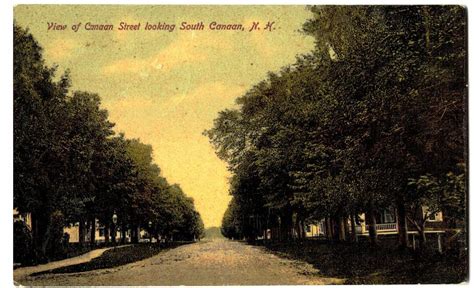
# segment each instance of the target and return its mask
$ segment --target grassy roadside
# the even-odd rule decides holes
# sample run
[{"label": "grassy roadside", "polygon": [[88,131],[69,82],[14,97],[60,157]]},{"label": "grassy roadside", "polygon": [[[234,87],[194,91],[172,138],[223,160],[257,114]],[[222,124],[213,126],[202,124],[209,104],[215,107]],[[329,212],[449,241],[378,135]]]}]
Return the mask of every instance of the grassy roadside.
[{"label": "grassy roadside", "polygon": [[410,251],[401,251],[393,246],[382,243],[375,250],[366,243],[351,244],[347,243],[329,243],[325,241],[313,241],[307,240],[287,244],[279,243],[268,243],[264,245],[266,250],[283,257],[305,261],[313,265],[323,276],[342,278],[346,279],[345,284],[410,284],[421,283],[425,284],[452,283],[459,283],[467,280],[468,261],[466,257],[461,258],[441,256],[434,254],[415,260]]},{"label": "grassy roadside", "polygon": [[36,276],[46,274],[71,273],[82,272],[115,267],[142,260],[154,256],[163,251],[186,244],[193,243],[191,242],[175,242],[165,245],[163,244],[159,245],[155,243],[146,243],[138,244],[117,248],[113,248],[104,252],[101,256],[95,258],[88,262],[79,264],[62,267],[32,274],[31,276]]}]

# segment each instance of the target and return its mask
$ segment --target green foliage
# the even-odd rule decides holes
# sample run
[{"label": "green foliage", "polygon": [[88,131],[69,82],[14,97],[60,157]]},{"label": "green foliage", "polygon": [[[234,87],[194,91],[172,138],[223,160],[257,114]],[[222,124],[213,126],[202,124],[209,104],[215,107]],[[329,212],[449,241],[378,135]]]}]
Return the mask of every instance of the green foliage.
[{"label": "green foliage", "polygon": [[[109,121],[107,111],[101,107],[100,97],[96,94],[69,90],[70,83],[69,72],[56,81],[55,69],[45,66],[41,48],[30,32],[14,24],[14,206],[21,213],[31,213],[33,221],[33,238],[31,242],[40,258],[44,259],[62,254],[63,227],[77,222],[85,223],[97,218],[102,224],[109,226],[114,213],[118,214],[118,223],[122,228],[135,230],[140,227],[144,228],[148,226],[149,221],[153,221],[157,231],[164,236],[188,239],[201,238],[204,228],[199,213],[195,210],[193,199],[186,197],[178,185],[170,185],[160,174],[160,167],[153,162],[152,147],[142,143],[137,139],[128,140],[122,135],[115,135],[112,129],[114,124]],[[28,241],[17,240],[22,248]]]},{"label": "green foliage", "polygon": [[241,230],[243,227],[242,222],[242,218],[241,220],[242,214],[237,209],[241,208],[235,203],[235,198],[233,198],[224,214],[222,222],[221,231],[222,235],[227,238],[232,239],[242,239],[243,235]]},{"label": "green foliage", "polygon": [[51,221],[51,228],[47,249],[47,253],[48,257],[57,258],[65,253],[66,245],[68,243],[64,243],[63,231],[64,225],[64,215],[59,211],[55,211],[51,216],[52,220]]},{"label": "green foliage", "polygon": [[440,177],[436,177],[430,174],[423,175],[416,179],[409,179],[409,184],[413,188],[411,191],[412,201],[415,205],[427,207],[426,213],[428,217],[433,214],[440,212],[444,212],[451,217],[456,219],[458,221],[464,222],[466,218],[466,192],[465,169],[465,164],[459,164],[458,173],[449,172],[445,175]]},{"label": "green foliage", "polygon": [[[223,230],[231,231],[232,219],[243,219],[243,215],[259,215],[267,219],[266,225],[282,227],[289,215],[317,220],[327,217],[341,217],[399,204],[409,206],[425,200],[444,203],[442,209],[464,218],[463,212],[449,207],[448,202],[459,208],[466,203],[456,199],[464,199],[465,191],[457,189],[457,197],[450,196],[454,186],[464,187],[464,178],[449,178],[450,186],[439,183],[438,188],[422,188],[431,192],[413,193],[409,181],[429,174],[438,179],[455,170],[456,164],[464,161],[466,142],[464,130],[466,121],[465,105],[466,85],[466,10],[457,6],[310,6],[313,17],[303,25],[303,32],[315,38],[314,52],[299,56],[295,64],[283,68],[277,73],[269,73],[268,77],[237,100],[238,109],[220,112],[212,129],[205,132],[215,147],[219,157],[227,162],[232,173],[231,192],[235,200],[229,207]],[[244,221],[242,231],[250,224]]]},{"label": "green foliage", "polygon": [[13,228],[13,237],[14,235],[13,244],[13,257],[14,263],[20,263],[23,265],[35,264],[34,262],[36,258],[34,254],[35,250],[33,246],[33,237],[29,228],[24,221],[15,221]]}]

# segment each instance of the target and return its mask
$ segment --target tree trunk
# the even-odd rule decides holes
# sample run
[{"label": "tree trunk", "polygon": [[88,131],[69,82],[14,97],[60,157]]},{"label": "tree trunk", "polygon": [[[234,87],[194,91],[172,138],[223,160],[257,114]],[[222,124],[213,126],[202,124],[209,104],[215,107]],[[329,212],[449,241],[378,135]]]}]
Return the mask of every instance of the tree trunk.
[{"label": "tree trunk", "polygon": [[105,243],[109,243],[110,241],[110,225],[107,221],[107,223],[105,223],[104,228],[104,233]]},{"label": "tree trunk", "polygon": [[138,242],[138,227],[134,225],[133,227],[132,225],[131,232],[131,242],[135,244],[139,243]]},{"label": "tree trunk", "polygon": [[90,219],[91,225],[90,238],[90,242],[92,246],[95,246],[95,240],[96,224],[95,217],[93,217]]},{"label": "tree trunk", "polygon": [[39,220],[38,227],[39,236],[39,240],[38,244],[39,244],[40,260],[43,261],[47,261],[48,256],[47,255],[47,248],[49,241],[50,237],[51,225],[51,213],[45,213],[45,215],[43,215],[37,220]]},{"label": "tree trunk", "polygon": [[330,241],[334,240],[333,239],[332,223],[330,222],[332,222],[330,217],[326,217],[325,219],[327,239]]},{"label": "tree trunk", "polygon": [[292,214],[291,209],[284,209],[287,210],[283,212],[281,216],[281,227],[280,225],[281,240],[285,242],[289,241],[292,237]]},{"label": "tree trunk", "polygon": [[346,239],[344,223],[343,219],[345,218],[342,216],[338,216],[337,219],[337,225],[339,236],[339,240],[341,241],[345,241]]},{"label": "tree trunk", "polygon": [[280,238],[280,226],[273,225],[271,229],[270,230],[271,235],[270,236],[272,241],[278,241],[282,240]]},{"label": "tree trunk", "polygon": [[126,229],[125,224],[122,224],[121,229],[121,237],[120,242],[121,244],[125,244],[126,242]]},{"label": "tree trunk", "polygon": [[289,230],[291,230],[291,225],[289,225],[289,220],[290,216],[286,214],[283,214],[281,218],[281,222],[280,231],[281,239],[283,242],[287,242],[290,238],[289,237]]},{"label": "tree trunk", "polygon": [[372,205],[371,205],[367,211],[366,216],[367,219],[366,220],[368,224],[369,228],[369,236],[370,244],[374,246],[378,245],[377,244],[377,236],[376,223],[375,214]]},{"label": "tree trunk", "polygon": [[300,221],[301,229],[302,233],[301,238],[304,239],[306,238],[306,230],[305,219],[301,219]]},{"label": "tree trunk", "polygon": [[423,253],[426,242],[425,226],[425,222],[424,222],[420,225],[419,226],[419,249],[420,253]]},{"label": "tree trunk", "polygon": [[327,241],[328,240],[329,240],[328,228],[327,221],[328,221],[326,216],[323,220],[324,234],[324,235]]},{"label": "tree trunk", "polygon": [[353,242],[358,242],[357,235],[356,227],[355,216],[352,212],[350,216],[351,226],[351,238]]},{"label": "tree trunk", "polygon": [[403,203],[399,202],[397,205],[397,217],[398,235],[398,239],[399,247],[404,249],[408,247],[408,234],[406,215],[406,211],[405,207]]},{"label": "tree trunk", "polygon": [[270,214],[268,209],[266,216],[265,222],[265,226],[264,240],[265,244],[269,239],[268,231],[270,224]]},{"label": "tree trunk", "polygon": [[341,238],[340,220],[338,216],[334,217],[330,217],[331,227],[332,227],[333,239],[340,242]]},{"label": "tree trunk", "polygon": [[39,245],[39,240],[38,225],[38,221],[36,213],[31,213],[31,227],[33,242],[33,247],[38,247]]},{"label": "tree trunk", "polygon": [[343,225],[342,225],[344,232],[344,241],[350,240],[349,239],[349,228],[348,224],[347,217],[343,216],[345,217],[342,217]]},{"label": "tree trunk", "polygon": [[46,251],[49,240],[50,226],[51,218],[51,214],[47,211],[40,213],[34,213],[36,212],[31,213],[31,221],[32,221],[31,225],[33,241],[33,246],[37,253],[39,263],[47,263],[47,258]]},{"label": "tree trunk", "polygon": [[299,239],[303,238],[302,237],[302,230],[301,228],[300,217],[298,213],[296,215],[296,220],[294,224],[294,225],[296,229],[296,237]]},{"label": "tree trunk", "polygon": [[133,225],[132,226],[130,229],[130,242],[133,243],[134,243],[135,235],[136,232]]},{"label": "tree trunk", "polygon": [[85,233],[86,235],[85,230],[85,221],[82,219],[80,219],[79,224],[79,244],[82,246],[85,242]]},{"label": "tree trunk", "polygon": [[116,224],[112,223],[111,228],[111,240],[113,241],[111,241],[114,245],[116,242]]}]

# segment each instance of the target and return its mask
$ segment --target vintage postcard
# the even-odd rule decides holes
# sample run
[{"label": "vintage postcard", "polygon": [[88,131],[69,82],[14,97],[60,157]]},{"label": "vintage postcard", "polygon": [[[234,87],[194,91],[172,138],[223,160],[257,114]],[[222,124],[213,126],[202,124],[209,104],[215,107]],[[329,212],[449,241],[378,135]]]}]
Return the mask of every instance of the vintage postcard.
[{"label": "vintage postcard", "polygon": [[315,285],[344,284],[427,284],[466,283],[468,279],[468,221],[467,7],[450,5],[410,6],[246,5],[21,5],[14,6],[13,39],[13,134],[14,138],[13,237],[13,280],[15,285],[37,286]]}]

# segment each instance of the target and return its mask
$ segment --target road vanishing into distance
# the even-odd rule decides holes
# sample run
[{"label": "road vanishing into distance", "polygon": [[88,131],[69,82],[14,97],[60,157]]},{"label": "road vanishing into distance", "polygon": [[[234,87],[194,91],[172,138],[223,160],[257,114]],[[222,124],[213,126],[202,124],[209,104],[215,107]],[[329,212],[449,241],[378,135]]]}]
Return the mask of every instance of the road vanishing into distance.
[{"label": "road vanishing into distance", "polygon": [[332,284],[341,283],[342,279],[328,278],[321,276],[315,268],[306,263],[282,258],[265,251],[264,248],[247,245],[245,243],[220,239],[214,239],[177,247],[158,254],[150,258],[137,262],[114,268],[79,273],[65,274],[46,274],[34,277],[29,276],[22,279],[14,279],[22,285],[46,286],[51,285],[64,285],[85,286],[108,285],[112,286],[119,285],[139,286],[158,285],[268,285],[276,284],[285,285],[305,285]]}]

